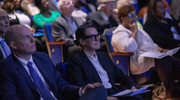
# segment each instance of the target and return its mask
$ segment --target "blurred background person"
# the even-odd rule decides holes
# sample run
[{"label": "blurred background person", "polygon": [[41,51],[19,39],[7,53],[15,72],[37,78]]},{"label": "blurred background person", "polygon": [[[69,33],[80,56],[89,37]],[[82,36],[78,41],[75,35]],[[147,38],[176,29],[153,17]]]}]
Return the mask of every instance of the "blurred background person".
[{"label": "blurred background person", "polygon": [[[180,28],[178,26],[177,22],[175,20],[167,18],[165,18],[166,8],[164,4],[161,0],[151,0],[151,1],[148,7],[147,20],[147,21],[144,26],[144,30],[149,34],[155,43],[159,46],[164,49],[172,49],[180,46]],[[178,51],[174,56],[178,58],[180,58],[180,51]]]},{"label": "blurred background person", "polygon": [[180,5],[179,7],[180,3],[180,0],[172,0],[170,6],[170,14],[177,22],[178,20],[178,25],[180,28]]},{"label": "blurred background person", "polygon": [[[119,8],[118,9],[118,16],[122,23],[113,31],[113,34],[111,42],[114,50],[116,52],[133,52],[133,54],[130,58],[130,71],[132,75],[139,75],[145,73],[150,70],[156,70],[158,74],[166,89],[166,96],[168,99],[173,98],[179,98],[180,100],[179,92],[180,94],[180,86],[175,84],[174,79],[175,77],[173,76],[175,73],[180,74],[180,60],[176,58],[171,56],[167,56],[163,58],[159,59],[158,59],[151,57],[145,57],[140,55],[143,54],[147,52],[153,52],[155,53],[166,52],[168,51],[164,49],[155,44],[149,35],[143,30],[139,28],[138,27],[136,23],[136,13],[134,8],[133,5],[124,5],[123,7]],[[177,79],[180,80],[180,78]]]},{"label": "blurred background person", "polygon": [[117,27],[120,22],[117,16],[117,14],[114,9],[116,8],[115,1],[116,0],[98,0],[99,5],[98,10],[97,12],[89,14],[87,17],[87,23],[90,23],[94,25],[99,33],[102,35],[102,34],[106,28],[108,28]]},{"label": "blurred background person", "polygon": [[9,18],[7,13],[4,9],[0,8],[0,60],[2,60],[8,56],[9,56],[11,52],[10,53],[10,48],[9,47],[4,40],[4,36],[7,28],[8,28],[10,24],[9,23]]},{"label": "blurred background person", "polygon": [[46,0],[35,0],[35,5],[40,9],[40,13],[33,16],[33,19],[36,24],[38,27],[39,28],[43,28],[44,24],[51,24],[56,18],[61,16],[61,14],[59,12],[50,10],[50,5],[48,1]]},{"label": "blurred background person", "polygon": [[32,16],[40,13],[40,12],[39,8],[36,7],[34,3],[34,0],[22,0],[21,7],[24,9]]},{"label": "blurred background person", "polygon": [[95,12],[96,12],[97,9],[96,8],[93,4],[89,3],[85,0],[77,0],[76,5],[75,3],[75,7],[79,9],[88,14]]},{"label": "blurred background person", "polygon": [[83,20],[81,18],[77,18],[72,16],[72,12],[74,11],[74,1],[70,0],[60,0],[58,3],[58,7],[62,14],[62,17],[58,17],[52,24],[52,34],[56,42],[57,41],[64,41],[67,43],[64,46],[63,50],[64,52],[64,58],[68,58],[66,57],[71,56],[74,54],[78,52],[80,52],[80,47],[79,47],[74,44],[75,36],[75,32],[78,27],[83,24]]},{"label": "blurred background person", "polygon": [[2,7],[4,9],[5,9],[8,14],[10,18],[9,21],[10,19],[10,25],[19,24],[24,25],[30,28],[30,29],[34,34],[36,31],[36,29],[37,27],[33,21],[31,17],[26,10],[25,10],[21,8],[21,4],[22,0],[4,0]]}]

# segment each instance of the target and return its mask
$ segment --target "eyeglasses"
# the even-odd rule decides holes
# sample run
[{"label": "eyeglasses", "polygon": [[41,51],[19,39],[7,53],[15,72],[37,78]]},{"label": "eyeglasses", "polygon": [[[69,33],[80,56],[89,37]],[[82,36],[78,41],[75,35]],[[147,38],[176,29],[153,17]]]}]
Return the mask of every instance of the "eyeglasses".
[{"label": "eyeglasses", "polygon": [[68,2],[64,2],[65,6],[66,5],[74,4],[73,5],[76,3],[74,1],[70,1]]},{"label": "eyeglasses", "polygon": [[137,18],[137,15],[135,14],[129,13],[127,16],[130,18]]},{"label": "eyeglasses", "polygon": [[96,35],[90,35],[83,38],[84,39],[91,38],[92,41],[96,41],[95,40],[100,38],[100,34],[99,33]]},{"label": "eyeglasses", "polygon": [[6,19],[10,20],[10,17],[8,16],[0,16],[0,20],[6,20]]}]

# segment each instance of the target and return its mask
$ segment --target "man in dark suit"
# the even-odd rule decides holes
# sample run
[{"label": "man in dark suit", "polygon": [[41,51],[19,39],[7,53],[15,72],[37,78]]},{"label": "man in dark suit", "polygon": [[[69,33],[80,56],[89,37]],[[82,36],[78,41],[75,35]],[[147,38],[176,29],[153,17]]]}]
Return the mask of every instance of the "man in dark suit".
[{"label": "man in dark suit", "polygon": [[[69,65],[67,69],[67,73],[69,82],[75,85],[80,86],[84,86],[90,83],[99,82],[103,84],[103,85],[107,90],[109,96],[122,90],[127,88],[131,88],[132,90],[136,88],[136,85],[132,79],[126,75],[119,69],[117,68],[110,58],[107,53],[103,52],[101,52],[95,51],[100,48],[100,35],[97,31],[94,26],[86,24],[79,27],[76,32],[76,40],[75,42],[76,44],[81,46],[83,50],[82,51],[81,53],[75,55],[69,59]],[[130,100],[141,100],[141,97],[137,96],[138,97],[128,98],[123,98],[123,100],[129,99]],[[117,86],[116,83],[120,83],[122,85]]]},{"label": "man in dark suit", "polygon": [[72,12],[74,11],[74,2],[71,0],[59,0],[58,5],[59,10],[61,11],[62,17],[57,18],[52,24],[52,34],[56,42],[57,41],[65,41],[66,43],[63,49],[66,49],[64,50],[63,50],[65,55],[64,55],[66,59],[69,56],[73,55],[74,53],[79,52],[80,48],[81,47],[77,47],[74,43],[75,36],[75,32],[78,27],[83,24],[83,22],[81,18],[76,18],[72,16]]},{"label": "man in dark suit", "polygon": [[[9,54],[6,54],[7,51],[4,50],[9,50],[9,52],[10,52],[9,48],[6,43],[4,41],[3,38],[5,34],[7,27],[9,27],[9,22],[8,15],[6,11],[0,8],[0,60],[1,60],[7,57]],[[2,42],[4,42],[4,43],[5,49],[1,43]]]},{"label": "man in dark suit", "polygon": [[99,5],[98,10],[97,12],[89,14],[87,17],[87,23],[89,23],[94,24],[97,30],[101,35],[107,27],[108,28],[117,27],[120,22],[119,18],[118,18],[117,14],[114,9],[115,9],[115,0],[98,0]]},{"label": "man in dark suit", "polygon": [[60,75],[55,68],[51,60],[46,54],[38,52],[34,52],[36,51],[35,40],[33,37],[33,33],[26,26],[20,25],[13,25],[8,28],[5,35],[5,39],[7,43],[10,47],[13,52],[13,54],[12,54],[5,59],[0,62],[0,99],[3,100],[65,100],[67,99],[72,100],[76,100],[80,95],[80,100],[105,100],[106,98],[106,93],[100,83],[97,83],[89,84],[82,88],[77,86],[72,85],[62,79]]}]

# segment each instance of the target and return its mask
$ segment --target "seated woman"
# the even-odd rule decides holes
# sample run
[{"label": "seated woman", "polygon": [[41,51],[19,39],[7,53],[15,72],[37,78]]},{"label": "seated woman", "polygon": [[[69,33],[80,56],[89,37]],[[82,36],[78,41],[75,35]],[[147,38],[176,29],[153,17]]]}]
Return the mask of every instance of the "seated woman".
[{"label": "seated woman", "polygon": [[[136,20],[136,13],[134,8],[133,5],[125,5],[119,8],[118,9],[118,16],[122,23],[122,24],[117,27],[113,32],[112,40],[111,42],[115,52],[132,52],[135,54],[131,56],[130,61],[130,68],[131,74],[138,75],[136,74],[141,74],[151,69],[152,68],[156,69],[159,76],[166,88],[166,94],[167,98],[174,98],[179,97],[180,89],[179,87],[175,85],[173,75],[173,73],[180,73],[180,60],[170,56],[165,57],[161,59],[158,59],[140,56],[142,54],[148,52],[154,52],[156,53],[162,51],[162,48],[158,47],[153,41],[147,33],[141,29],[137,27]],[[164,50],[163,50],[164,52],[166,51]]]},{"label": "seated woman", "polygon": [[35,0],[35,5],[40,9],[40,13],[35,15],[34,15],[33,19],[36,24],[38,27],[39,28],[43,28],[44,24],[51,24],[56,18],[61,16],[61,14],[59,12],[55,11],[51,11],[50,8],[49,2],[46,1],[48,0]]},{"label": "seated woman", "polygon": [[28,13],[28,12],[21,8],[21,1],[23,0],[4,0],[4,2],[2,6],[2,8],[6,10],[10,18],[10,25],[19,24],[24,25],[30,28],[30,29],[34,34],[35,32],[37,27],[31,18],[31,17]]},{"label": "seated woman", "polygon": [[[157,45],[164,49],[172,49],[180,46],[180,27],[179,29],[178,25],[175,20],[170,19],[165,17],[166,8],[164,4],[161,0],[151,0],[151,1],[148,7],[147,20],[147,21],[144,26],[144,29],[150,36]],[[178,51],[174,56],[178,58],[180,58],[180,51]]]}]

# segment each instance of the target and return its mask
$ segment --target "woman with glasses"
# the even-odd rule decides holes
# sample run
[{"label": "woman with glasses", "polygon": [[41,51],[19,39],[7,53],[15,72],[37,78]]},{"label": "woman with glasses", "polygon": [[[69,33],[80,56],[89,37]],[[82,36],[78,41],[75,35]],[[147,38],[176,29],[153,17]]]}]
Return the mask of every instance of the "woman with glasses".
[{"label": "woman with glasses", "polygon": [[171,98],[178,97],[180,92],[180,89],[178,89],[178,85],[177,87],[174,82],[173,73],[180,73],[180,60],[175,58],[171,56],[167,56],[163,58],[159,59],[148,57],[140,56],[140,55],[145,53],[148,52],[160,53],[162,51],[166,51],[154,43],[150,36],[143,30],[137,27],[135,14],[136,14],[135,10],[133,6],[128,4],[118,8],[118,16],[122,23],[122,25],[119,25],[113,32],[112,40],[111,42],[115,52],[131,52],[135,53],[131,56],[130,61],[130,70],[132,75],[137,75],[142,74],[150,70],[151,69],[156,70],[161,80],[164,84],[166,88],[166,94],[167,98]]}]

